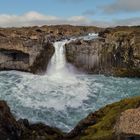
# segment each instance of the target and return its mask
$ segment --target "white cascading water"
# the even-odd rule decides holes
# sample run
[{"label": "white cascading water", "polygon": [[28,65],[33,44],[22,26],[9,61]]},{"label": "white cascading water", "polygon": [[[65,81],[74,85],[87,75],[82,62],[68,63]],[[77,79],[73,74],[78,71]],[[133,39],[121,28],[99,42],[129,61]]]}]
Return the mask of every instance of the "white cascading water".
[{"label": "white cascading water", "polygon": [[48,66],[47,72],[46,74],[49,78],[58,82],[59,80],[62,83],[67,84],[65,83],[70,84],[74,84],[74,80],[76,82],[75,85],[78,82],[76,76],[75,77],[76,68],[70,64],[69,65],[66,61],[65,52],[65,47],[64,47],[66,43],[68,43],[73,40],[74,40],[76,39],[72,39],[70,40],[66,40],[58,41],[54,43],[55,52]]},{"label": "white cascading water", "polygon": [[61,74],[63,74],[67,72],[66,63],[65,57],[64,46],[68,41],[69,40],[62,40],[64,41],[59,41],[54,43],[55,51],[55,52],[51,60],[47,70],[47,74],[52,76],[53,75],[58,75],[58,73],[61,77],[62,76]]}]

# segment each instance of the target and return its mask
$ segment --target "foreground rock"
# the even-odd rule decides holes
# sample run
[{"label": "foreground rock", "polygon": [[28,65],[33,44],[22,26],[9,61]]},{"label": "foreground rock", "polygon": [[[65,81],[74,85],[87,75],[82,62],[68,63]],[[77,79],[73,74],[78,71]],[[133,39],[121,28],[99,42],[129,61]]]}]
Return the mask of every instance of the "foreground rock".
[{"label": "foreground rock", "polygon": [[2,101],[0,101],[0,140],[17,140],[20,135],[21,135],[21,131],[20,126],[16,121],[15,119],[11,114],[10,109],[7,105],[6,102]]},{"label": "foreground rock", "polygon": [[68,62],[73,64],[74,65],[79,69],[86,72],[91,73],[99,74],[99,73],[118,76],[125,77],[140,77],[140,27],[130,27],[132,28],[126,27],[124,28],[122,27],[118,28],[110,29],[105,29],[104,31],[99,33],[99,38],[89,41],[79,40],[71,42],[70,43],[66,45],[66,57]]},{"label": "foreground rock", "polygon": [[79,122],[79,123],[71,132],[66,134],[60,131],[59,129],[50,127],[46,125],[41,123],[37,124],[31,124],[25,119],[21,119],[17,121],[15,119],[12,114],[11,115],[10,109],[4,101],[0,101],[0,140],[127,140],[132,138],[133,139],[135,138],[140,139],[140,106],[140,97],[136,97],[129,99],[125,99],[119,102],[108,105],[93,113],[89,114],[86,118]]}]

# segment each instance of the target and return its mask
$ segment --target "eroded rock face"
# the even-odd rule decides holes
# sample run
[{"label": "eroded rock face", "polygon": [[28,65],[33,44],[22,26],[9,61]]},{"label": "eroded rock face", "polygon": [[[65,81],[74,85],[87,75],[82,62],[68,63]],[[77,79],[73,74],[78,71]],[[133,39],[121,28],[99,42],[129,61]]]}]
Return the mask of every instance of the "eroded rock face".
[{"label": "eroded rock face", "polygon": [[[27,30],[28,31],[18,32],[8,33],[4,30],[5,31],[1,31],[0,38],[0,70],[16,70],[25,71],[33,73],[41,73],[46,71],[47,65],[54,52],[54,48],[52,44],[45,38],[45,34],[43,33],[36,33],[36,34],[32,31],[29,35],[29,31]],[[27,34],[25,37],[25,32],[27,32]]]},{"label": "eroded rock face", "polygon": [[97,39],[89,41],[78,40],[71,42],[70,43],[65,45],[66,54],[66,58],[68,62],[73,64],[74,65],[80,70],[85,71],[89,73],[99,73],[100,71],[100,58],[99,54],[102,48],[102,42],[101,44],[100,39]]},{"label": "eroded rock face", "polygon": [[119,30],[121,29],[112,30],[114,29],[107,30],[107,29],[103,32],[98,33],[100,34],[99,38],[90,41],[86,41],[80,40],[71,42],[68,44],[66,44],[66,57],[68,62],[71,63],[77,67],[77,68],[89,73],[94,73],[98,74],[100,73],[118,76],[122,76],[136,77],[134,76],[140,77],[140,41],[139,43],[140,37],[140,28],[133,29],[129,28],[131,29],[125,29]]}]

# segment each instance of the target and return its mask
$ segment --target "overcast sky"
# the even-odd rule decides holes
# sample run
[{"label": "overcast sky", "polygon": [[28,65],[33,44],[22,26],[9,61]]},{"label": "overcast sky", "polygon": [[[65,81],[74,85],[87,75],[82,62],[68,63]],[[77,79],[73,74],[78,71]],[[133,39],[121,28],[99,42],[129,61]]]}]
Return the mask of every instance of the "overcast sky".
[{"label": "overcast sky", "polygon": [[106,26],[127,25],[140,25],[140,0],[5,0],[0,2],[0,25],[1,27],[22,26],[43,25],[48,24],[48,25],[53,24],[53,25],[58,24],[64,24],[81,25]]}]

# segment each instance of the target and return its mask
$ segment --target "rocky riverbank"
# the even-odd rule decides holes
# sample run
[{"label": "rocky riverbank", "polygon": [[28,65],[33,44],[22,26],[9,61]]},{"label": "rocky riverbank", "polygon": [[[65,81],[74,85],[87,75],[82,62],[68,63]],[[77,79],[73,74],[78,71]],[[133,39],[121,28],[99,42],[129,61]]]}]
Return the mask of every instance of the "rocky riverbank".
[{"label": "rocky riverbank", "polygon": [[0,139],[3,140],[8,140],[6,139],[13,140],[119,140],[126,140],[129,138],[140,138],[140,116],[139,118],[140,110],[140,97],[136,97],[129,99],[125,99],[119,102],[108,105],[93,113],[89,114],[86,118],[79,122],[79,124],[70,132],[66,134],[59,130],[59,129],[51,127],[41,123],[35,124],[31,124],[25,119],[16,120],[10,111],[10,109],[5,101],[0,101]]},{"label": "rocky riverbank", "polygon": [[78,40],[71,42],[65,46],[66,50],[66,58],[68,62],[74,65],[79,69],[85,72],[90,73],[98,74],[100,73],[110,75],[125,77],[140,77],[140,41],[139,43],[140,37],[140,27],[118,27],[114,28],[110,28],[106,29],[103,31],[99,32],[99,37],[93,40],[88,41],[82,40]]}]

